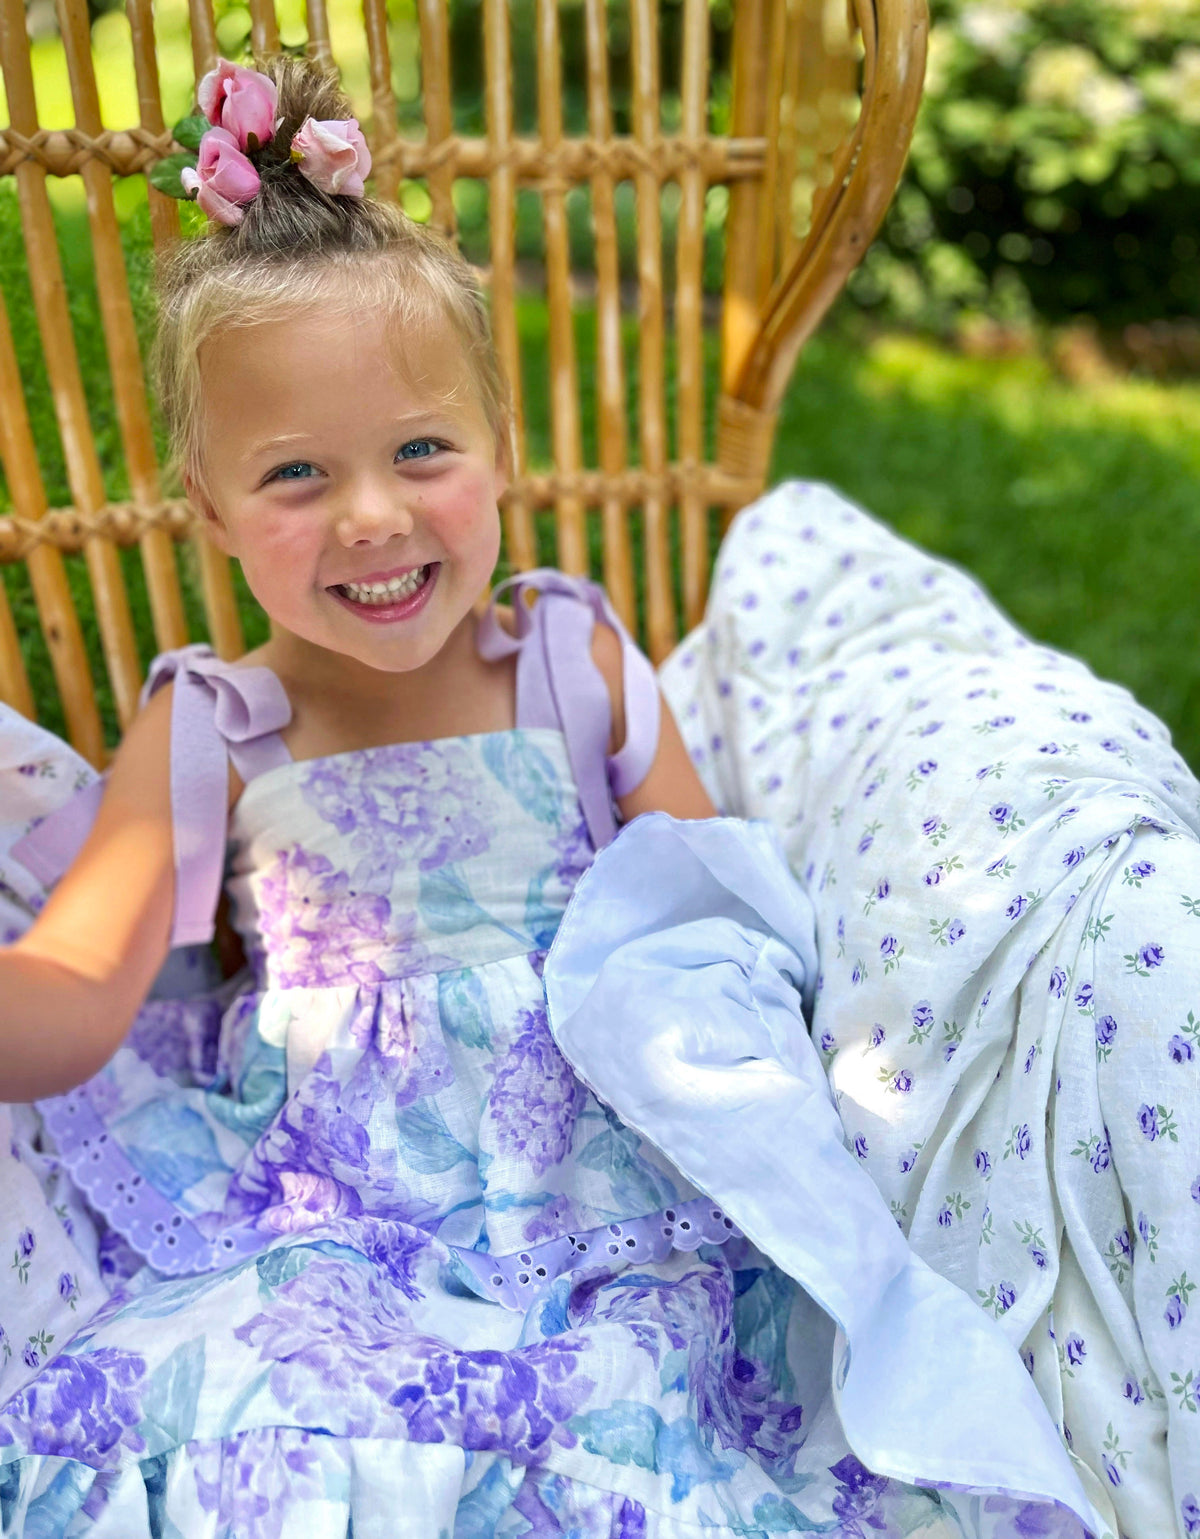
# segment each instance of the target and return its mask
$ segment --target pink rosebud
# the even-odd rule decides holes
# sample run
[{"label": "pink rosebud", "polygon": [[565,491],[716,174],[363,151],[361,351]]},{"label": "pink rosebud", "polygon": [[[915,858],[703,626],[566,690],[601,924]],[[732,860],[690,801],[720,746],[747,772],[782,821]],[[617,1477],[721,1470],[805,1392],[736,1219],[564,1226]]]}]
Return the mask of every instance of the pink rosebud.
[{"label": "pink rosebud", "polygon": [[201,137],[196,171],[186,167],[181,173],[181,181],[186,191],[195,193],[198,204],[210,216],[227,225],[237,225],[244,219],[242,206],[250,202],[259,191],[261,180],[255,168],[239,148],[232,133],[220,127],[209,130]]},{"label": "pink rosebud", "polygon": [[235,65],[221,58],[216,69],[206,74],[199,83],[197,98],[200,110],[214,126],[219,126],[233,135],[240,150],[257,149],[271,140],[276,126],[277,86],[261,72]]},{"label": "pink rosebud", "polygon": [[303,175],[322,191],[336,195],[362,197],[364,193],[364,179],[371,169],[371,156],[357,119],[320,121],[308,117],[291,140],[291,155]]}]

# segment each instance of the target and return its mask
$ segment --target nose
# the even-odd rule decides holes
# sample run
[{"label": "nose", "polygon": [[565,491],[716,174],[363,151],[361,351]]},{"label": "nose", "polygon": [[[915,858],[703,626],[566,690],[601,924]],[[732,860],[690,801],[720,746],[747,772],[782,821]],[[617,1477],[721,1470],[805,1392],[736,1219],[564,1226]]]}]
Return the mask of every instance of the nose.
[{"label": "nose", "polygon": [[336,538],[346,547],[383,545],[393,538],[411,535],[414,527],[414,518],[404,491],[393,477],[379,480],[364,477],[350,485],[335,517]]}]

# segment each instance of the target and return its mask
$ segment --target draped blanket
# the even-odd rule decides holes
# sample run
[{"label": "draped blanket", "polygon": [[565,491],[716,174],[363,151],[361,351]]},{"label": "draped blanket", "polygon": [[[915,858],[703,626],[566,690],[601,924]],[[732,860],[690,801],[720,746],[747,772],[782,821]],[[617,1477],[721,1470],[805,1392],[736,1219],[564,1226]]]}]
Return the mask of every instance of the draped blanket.
[{"label": "draped blanket", "polygon": [[1111,1506],[1129,1539],[1200,1535],[1200,1200],[1200,792],[1161,724],[1122,689],[1096,679],[1084,665],[1024,638],[968,576],[902,542],[828,487],[791,482],[740,514],[721,549],[705,621],[663,666],[662,683],[700,772],[721,810],[771,822],[815,906],[820,973],[812,1029],[853,1150],[919,1254],[995,1317],[1022,1354],[1067,1443],[1092,1473],[1088,1493]]}]

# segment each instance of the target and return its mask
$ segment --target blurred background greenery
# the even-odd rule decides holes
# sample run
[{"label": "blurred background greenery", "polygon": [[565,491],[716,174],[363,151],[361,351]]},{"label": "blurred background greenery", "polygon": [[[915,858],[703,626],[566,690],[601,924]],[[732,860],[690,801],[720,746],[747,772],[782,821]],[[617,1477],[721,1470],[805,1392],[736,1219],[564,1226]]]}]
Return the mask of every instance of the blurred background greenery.
[{"label": "blurred background greenery", "polygon": [[[772,474],[830,479],[911,538],[970,567],[1023,627],[1129,686],[1168,722],[1185,757],[1200,767],[1200,655],[1194,619],[1200,537],[1200,0],[934,0],[926,93],[906,174],[880,236],[798,368],[782,415]],[[91,271],[80,179],[51,180],[76,334],[110,496],[126,493]],[[0,184],[0,282],[10,311],[52,506],[70,500],[29,298],[13,188]],[[520,311],[532,460],[549,459],[545,308],[541,298],[541,210],[535,193],[520,195],[517,239],[526,283]],[[90,0],[103,120],[122,127],[138,117],[126,19],[118,1]],[[74,121],[52,0],[28,0],[40,122],[58,128]],[[452,0],[455,120],[461,132],[483,131],[480,0]],[[388,0],[393,83],[403,128],[420,132],[421,98],[416,0]],[[189,111],[192,85],[184,0],[161,0],[155,7],[167,121]],[[140,178],[117,184],[126,254],[144,338],[151,323],[148,222]],[[330,0],[333,45],[353,100],[369,116],[367,61],[356,0]],[[585,126],[583,3],[567,0],[562,9],[564,115],[568,130]],[[535,129],[533,0],[512,0],[517,131]],[[595,327],[582,271],[591,263],[588,193],[577,189],[568,206],[581,273],[578,337],[583,391],[589,390]],[[723,130],[730,105],[731,0],[710,0],[713,52],[710,119]],[[660,0],[664,129],[678,124],[680,0]],[[628,129],[629,25],[621,0],[612,0],[609,38],[616,131]],[[464,179],[454,189],[463,249],[475,260],[486,259],[487,187]],[[636,362],[633,188],[618,188],[623,270],[630,286],[629,361]],[[724,188],[710,189],[705,281],[715,300],[721,285]],[[235,0],[216,0],[220,47],[237,58],[248,44],[249,11]],[[303,0],[278,0],[283,44],[304,45]],[[401,189],[409,213],[428,217],[428,193],[415,181]],[[663,188],[664,241],[671,246],[678,192]],[[140,577],[130,569],[146,653],[152,650]],[[22,576],[5,574],[19,615],[32,603]],[[34,647],[35,680],[49,679]],[[261,622],[246,602],[251,637]],[[715,391],[716,334],[708,374]]]}]

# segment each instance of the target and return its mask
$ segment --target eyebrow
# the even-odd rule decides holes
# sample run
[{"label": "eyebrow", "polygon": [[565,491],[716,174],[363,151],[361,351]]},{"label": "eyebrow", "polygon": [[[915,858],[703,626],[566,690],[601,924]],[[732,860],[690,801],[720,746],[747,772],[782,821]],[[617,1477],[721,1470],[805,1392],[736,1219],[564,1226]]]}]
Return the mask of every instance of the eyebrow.
[{"label": "eyebrow", "polygon": [[260,441],[252,446],[246,457],[247,461],[252,461],[291,445],[304,442],[310,435],[298,434],[281,435]]},{"label": "eyebrow", "polygon": [[[247,462],[252,462],[260,458],[299,443],[311,442],[312,434],[296,433],[275,436],[258,442],[251,447],[246,456]],[[423,408],[413,412],[404,414],[395,419],[395,428],[402,429],[413,423],[428,423],[431,431],[438,429],[451,430],[456,426],[446,412]]]}]

